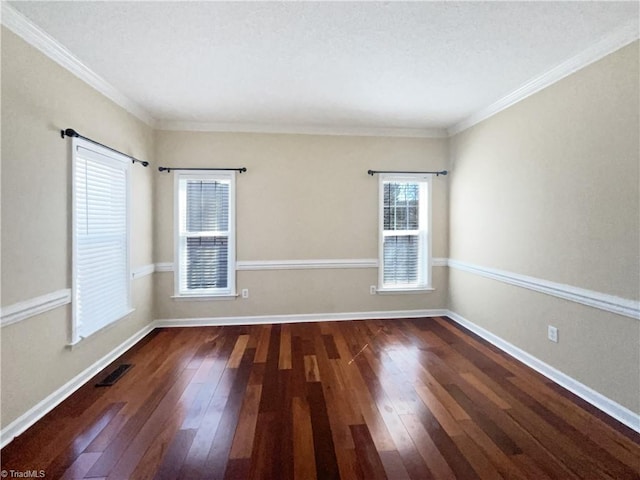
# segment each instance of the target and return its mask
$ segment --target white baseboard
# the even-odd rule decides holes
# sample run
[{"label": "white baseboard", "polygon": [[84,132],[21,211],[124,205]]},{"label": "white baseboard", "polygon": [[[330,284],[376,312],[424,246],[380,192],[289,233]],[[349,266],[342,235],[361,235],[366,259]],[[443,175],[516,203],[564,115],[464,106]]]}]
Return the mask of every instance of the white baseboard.
[{"label": "white baseboard", "polygon": [[500,337],[477,325],[454,312],[448,311],[447,316],[462,326],[473,332],[500,349],[553,381],[632,429],[640,434],[640,415],[634,412],[551,366],[534,356],[508,342]]},{"label": "white baseboard", "polygon": [[298,314],[276,315],[231,317],[190,318],[182,319],[158,319],[152,324],[156,327],[181,327],[204,326],[249,325],[269,324],[298,323],[325,321],[340,321],[374,319],[388,319],[411,318],[445,316],[449,312],[444,309],[426,309],[422,310],[407,310],[341,313],[311,314]]},{"label": "white baseboard", "polygon": [[94,376],[156,328],[167,327],[215,326],[236,325],[257,325],[261,324],[376,319],[393,319],[447,316],[462,326],[470,330],[513,357],[552,380],[634,430],[640,433],[640,415],[635,413],[517,347],[457,314],[445,309],[425,309],[423,310],[407,310],[293,315],[278,315],[177,319],[162,319],[154,321],[126,340],[120,345],[51,394],[0,431],[0,448],[3,448],[77,390]]},{"label": "white baseboard", "polygon": [[82,386],[93,377],[121,355],[132,347],[154,329],[153,323],[145,327],[126,340],[120,345],[59,388],[4,428],[0,432],[0,448],[4,448],[8,444],[17,436],[25,431]]}]

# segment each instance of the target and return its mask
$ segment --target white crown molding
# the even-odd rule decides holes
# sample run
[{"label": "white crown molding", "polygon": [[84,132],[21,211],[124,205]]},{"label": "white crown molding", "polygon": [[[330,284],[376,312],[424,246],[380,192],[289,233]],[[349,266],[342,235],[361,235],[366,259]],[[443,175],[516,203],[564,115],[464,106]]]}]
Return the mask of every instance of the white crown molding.
[{"label": "white crown molding", "polygon": [[40,296],[5,307],[1,309],[0,317],[1,327],[4,327],[19,322],[28,318],[71,303],[71,289],[63,289],[51,293]]},{"label": "white crown molding", "polygon": [[622,48],[639,38],[637,19],[604,37],[581,52],[539,76],[532,79],[524,84],[514,91],[488,106],[472,114],[465,119],[447,129],[448,135],[453,136],[479,123],[572,74]]},{"label": "white crown molding", "polygon": [[132,347],[154,329],[153,324],[149,324],[138,332],[126,340],[120,345],[73,378],[5,427],[0,433],[0,448],[4,448],[8,444],[17,436],[21,434],[86,383],[120,356]]},{"label": "white crown molding", "polygon": [[342,321],[376,319],[390,319],[436,317],[447,315],[447,309],[424,309],[422,310],[408,310],[361,312],[337,313],[303,314],[270,315],[256,316],[214,317],[209,317],[174,319],[158,319],[153,323],[157,328],[172,327],[222,326],[231,325],[252,325],[298,323],[303,323],[325,321]]},{"label": "white crown molding", "polygon": [[457,260],[449,259],[448,263],[449,267],[513,285],[525,288],[613,313],[635,319],[640,321],[640,302],[616,296],[537,278],[492,268],[484,267]]},{"label": "white crown molding", "polygon": [[448,134],[445,128],[411,128],[340,126],[310,125],[290,125],[243,123],[212,123],[163,120],[156,123],[156,129],[168,131],[215,132],[244,133],[289,134],[344,136],[389,137],[432,138],[446,138]]},{"label": "white crown molding", "polygon": [[447,316],[465,328],[473,332],[501,350],[560,385],[627,426],[640,433],[640,415],[630,410],[551,366],[534,356],[519,348],[452,311],[448,311]]},{"label": "white crown molding", "polygon": [[132,279],[136,279],[144,277],[153,274],[155,271],[155,265],[153,264],[147,264],[149,265],[144,265],[140,267],[138,267],[132,270]]},{"label": "white crown molding", "polygon": [[155,121],[149,113],[134,101],[122,93],[100,76],[80,61],[73,53],[11,6],[4,0],[1,6],[1,18],[2,24],[25,41],[99,92],[130,113],[153,128]]}]

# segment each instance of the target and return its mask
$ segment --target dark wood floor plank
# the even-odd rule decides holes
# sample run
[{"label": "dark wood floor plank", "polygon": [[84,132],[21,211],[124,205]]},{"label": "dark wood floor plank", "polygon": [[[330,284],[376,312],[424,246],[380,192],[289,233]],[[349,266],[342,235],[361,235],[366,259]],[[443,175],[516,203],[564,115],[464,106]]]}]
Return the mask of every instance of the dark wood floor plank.
[{"label": "dark wood floor plank", "polygon": [[237,370],[237,374],[229,392],[229,397],[224,409],[220,423],[217,429],[204,467],[207,477],[214,479],[223,479],[227,465],[235,431],[237,427],[242,403],[248,383],[256,351],[253,349],[245,349],[241,360]]},{"label": "dark wood floor plank", "polygon": [[[182,430],[178,430],[174,436],[163,458],[162,462],[158,468],[155,478],[159,480],[175,480],[178,476],[186,456],[190,448],[196,433],[196,429],[186,429]],[[131,478],[136,478],[132,476]]]},{"label": "dark wood floor plank", "polygon": [[387,476],[385,471],[384,466],[376,449],[369,431],[366,425],[363,424],[359,425],[351,425],[350,427],[355,446],[358,461],[365,479],[373,479],[386,480]]},{"label": "dark wood floor plank", "polygon": [[340,478],[329,419],[321,383],[314,382],[309,384],[307,400],[309,407],[312,427],[317,477],[320,479],[336,479]]},{"label": "dark wood floor plank", "polygon": [[21,470],[44,469],[48,478],[197,479],[292,479],[313,480],[339,478],[347,480],[448,478],[493,480],[503,478],[546,480],[611,479],[640,480],[640,435],[605,415],[592,406],[445,317],[267,325],[157,329],[96,376],[100,378],[124,362],[134,367],[112,387],[96,389],[90,381],[1,451],[1,468]]}]

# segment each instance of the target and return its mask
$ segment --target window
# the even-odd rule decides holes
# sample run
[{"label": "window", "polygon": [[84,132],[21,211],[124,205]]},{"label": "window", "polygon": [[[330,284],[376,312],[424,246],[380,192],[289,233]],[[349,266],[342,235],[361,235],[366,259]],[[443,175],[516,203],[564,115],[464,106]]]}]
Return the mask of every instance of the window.
[{"label": "window", "polygon": [[75,343],[130,313],[129,217],[129,175],[131,160],[79,138],[74,138],[72,145],[73,158],[72,179],[72,192],[73,214],[72,230],[73,258],[72,301],[73,319],[71,344]]},{"label": "window", "polygon": [[235,296],[236,291],[235,282],[235,172],[221,172],[213,174],[204,171],[199,173],[182,174],[178,173],[175,178],[177,236],[176,243],[176,296]]},{"label": "window", "polygon": [[379,180],[380,224],[380,249],[379,290],[384,291],[416,290],[429,289],[431,285],[430,264],[430,197],[431,175],[381,175]]}]

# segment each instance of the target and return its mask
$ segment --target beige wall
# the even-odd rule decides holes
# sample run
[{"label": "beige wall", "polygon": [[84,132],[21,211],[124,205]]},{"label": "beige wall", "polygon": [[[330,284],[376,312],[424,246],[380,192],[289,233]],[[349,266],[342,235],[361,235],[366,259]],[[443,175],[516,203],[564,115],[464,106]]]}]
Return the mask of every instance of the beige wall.
[{"label": "beige wall", "polygon": [[[1,106],[2,136],[2,185],[1,196],[2,248],[1,298],[3,307],[71,287],[70,236],[70,139],[62,140],[58,130],[70,127],[89,137],[140,158],[152,160],[154,131],[4,28],[2,32],[2,102]],[[133,303],[136,311],[126,319],[82,342],[72,350],[66,348],[70,325],[70,306],[62,307],[2,328],[1,378],[2,390],[2,427],[6,425],[152,321],[153,282],[152,275],[133,281]],[[152,168],[145,169],[137,165],[132,168],[133,213],[132,268],[152,263]]]},{"label": "beige wall", "polygon": [[[133,204],[132,267],[173,260],[173,174],[158,174],[156,166],[246,166],[249,171],[237,177],[237,257],[239,261],[377,258],[377,178],[366,175],[366,169],[443,169],[451,163],[453,175],[433,180],[433,257],[446,257],[633,299],[638,299],[640,240],[638,116],[638,46],[636,42],[451,139],[426,139],[154,131],[3,28],[2,33],[2,269],[2,307],[70,287],[70,141],[60,139],[58,131],[67,126],[153,164],[147,169],[133,167]],[[250,289],[250,299],[198,302],[173,300],[173,273],[159,273],[133,281],[134,314],[70,350],[66,348],[70,321],[69,305],[1,329],[2,428],[156,318],[183,318],[405,310],[447,307],[636,412],[640,412],[640,351],[640,322],[455,270],[434,266],[434,292],[409,295],[369,295],[369,286],[377,284],[377,269],[238,271],[238,288]],[[546,340],[547,323],[560,327],[560,342],[554,345]]]},{"label": "beige wall", "polygon": [[[639,99],[638,48],[637,41],[532,96],[453,138],[450,203],[450,256],[454,259],[636,300],[640,297]],[[640,321],[513,287],[452,269],[450,273],[450,309],[496,334],[635,412],[640,412]],[[560,328],[560,341],[557,345],[545,339],[548,323]]]},{"label": "beige wall", "polygon": [[[367,169],[425,170],[446,168],[448,161],[447,139],[429,139],[189,132],[158,131],[156,135],[156,157],[159,165],[178,167],[246,167],[249,171],[237,176],[237,260],[242,261],[342,259],[377,259],[378,179],[367,175]],[[238,271],[238,289],[250,288],[250,298],[227,301],[177,301],[170,298],[173,293],[173,273],[156,274],[156,305],[158,318],[181,318],[253,315],[356,312],[441,308],[446,306],[446,268],[433,267],[435,292],[406,295],[369,295],[369,285],[377,285],[377,269],[349,270],[340,269],[296,271]],[[156,221],[155,240],[156,262],[173,262],[173,174],[162,174],[155,177]],[[433,180],[433,256],[447,257],[448,230],[447,177],[440,177]]]}]

